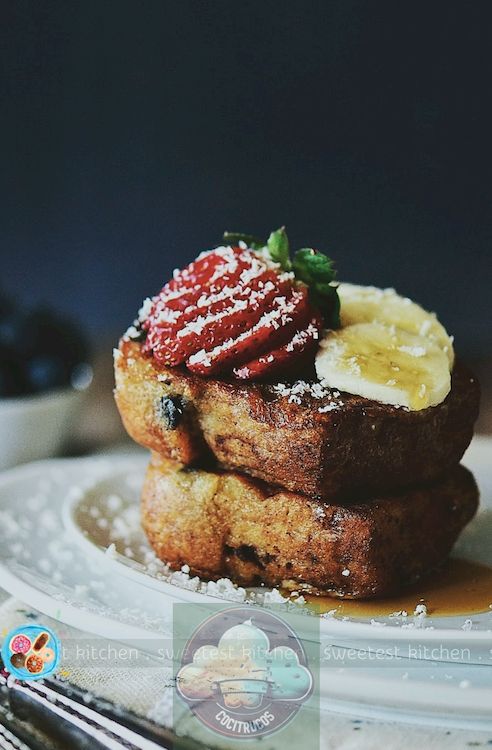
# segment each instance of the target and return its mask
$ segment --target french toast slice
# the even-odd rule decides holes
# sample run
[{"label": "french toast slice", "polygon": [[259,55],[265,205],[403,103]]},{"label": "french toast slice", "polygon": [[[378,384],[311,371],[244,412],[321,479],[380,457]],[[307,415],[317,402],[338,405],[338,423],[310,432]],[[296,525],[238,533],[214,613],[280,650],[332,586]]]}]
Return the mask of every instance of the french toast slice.
[{"label": "french toast slice", "polygon": [[427,486],[354,504],[328,504],[298,494],[272,488],[262,482],[231,472],[216,472],[181,468],[153,453],[142,491],[142,525],[157,556],[177,569],[187,563],[192,573],[208,577],[230,576],[235,582],[248,585],[310,586],[315,590],[335,596],[367,598],[391,594],[416,581],[444,561],[460,532],[477,511],[478,491],[472,474],[461,466],[455,467],[443,478]]},{"label": "french toast slice", "polygon": [[152,358],[143,355],[140,343],[123,338],[115,355],[116,402],[127,431],[135,441],[167,458],[188,466],[213,461],[220,467],[245,473],[291,491],[324,499],[366,497],[424,483],[444,475],[459,462],[471,439],[479,405],[479,387],[475,378],[466,367],[458,363],[453,370],[451,392],[442,404],[420,411],[411,411],[324,388],[317,382],[278,385],[208,379],[194,375],[184,369],[157,366]]}]

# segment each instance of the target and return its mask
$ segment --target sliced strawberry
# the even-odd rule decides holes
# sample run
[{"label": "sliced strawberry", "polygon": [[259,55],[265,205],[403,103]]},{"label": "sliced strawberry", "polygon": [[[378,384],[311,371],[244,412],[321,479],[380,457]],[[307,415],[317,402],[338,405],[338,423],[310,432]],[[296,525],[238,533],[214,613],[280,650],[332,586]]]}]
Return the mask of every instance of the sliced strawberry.
[{"label": "sliced strawberry", "polygon": [[275,272],[268,271],[250,282],[247,287],[239,285],[233,296],[225,296],[207,306],[194,308],[191,312],[187,313],[188,321],[184,321],[185,315],[179,319],[179,330],[161,339],[157,356],[162,361],[166,361],[170,364],[178,364],[202,349],[209,351],[230,338],[234,338],[256,325],[263,314],[272,308],[275,298],[285,296],[291,293],[292,285],[290,280],[281,280]]},{"label": "sliced strawberry", "polygon": [[280,373],[287,375],[301,370],[303,366],[311,362],[317,347],[323,320],[316,314],[304,329],[296,332],[288,343],[253,360],[240,367],[234,367],[233,372],[236,378],[244,380],[255,380],[268,379]]},{"label": "sliced strawberry", "polygon": [[143,329],[149,333],[144,346],[144,351],[152,352],[155,346],[164,340],[182,327],[182,319],[206,291],[217,293],[225,286],[234,275],[239,276],[242,271],[249,268],[251,264],[248,256],[239,248],[227,248],[222,251],[219,249],[205,253],[183,270],[174,272],[173,279],[164,286],[160,293],[153,298],[151,311],[147,318],[142,324]]},{"label": "sliced strawberry", "polygon": [[[287,288],[286,282],[280,282],[280,277],[273,271],[268,270],[265,264],[259,264],[257,268],[245,267],[241,268],[239,272],[229,279],[221,283],[202,287],[201,292],[192,303],[186,307],[179,322],[180,328],[202,316],[206,316],[218,313],[232,307],[233,299],[249,299],[248,295],[253,296],[264,289],[265,285],[270,282],[269,286],[275,285],[280,289]],[[242,275],[243,271],[247,274],[243,280]]]},{"label": "sliced strawberry", "polygon": [[[163,334],[168,330],[179,329],[185,323],[201,313],[197,309],[203,305],[201,300],[216,297],[239,285],[246,286],[248,274],[254,278],[267,273],[267,264],[253,253],[237,248],[228,248],[228,252],[211,251],[182,271],[176,271],[173,279],[165,285],[159,294],[152,299],[153,304],[152,309],[147,319],[143,324],[145,331],[156,326],[160,328]],[[198,269],[193,267],[201,265]]]},{"label": "sliced strawberry", "polygon": [[269,377],[272,372],[292,367],[312,355],[316,345],[318,327],[316,314],[308,301],[307,287],[294,282],[292,275],[282,274],[254,251],[237,247],[228,247],[204,253],[186,268],[175,272],[172,279],[152,301],[150,312],[141,324],[147,335],[142,349],[161,363],[172,367],[185,363],[191,371],[208,376],[231,372],[241,379]]},{"label": "sliced strawberry", "polygon": [[171,280],[167,283],[163,289],[164,294],[188,289],[210,283],[215,274],[218,278],[226,276],[235,270],[235,264],[240,256],[244,255],[244,251],[238,247],[229,247],[225,248],[220,248],[202,253],[196,260],[191,263],[184,269],[175,271]]},{"label": "sliced strawberry", "polygon": [[257,323],[251,328],[238,335],[230,338],[223,343],[211,349],[202,349],[187,360],[187,367],[193,372],[203,375],[214,375],[235,367],[239,367],[244,363],[274,348],[281,346],[289,340],[299,327],[303,325],[310,308],[307,296],[307,288],[303,286],[298,288],[293,288],[289,296],[282,298],[276,297],[270,310],[264,313]]},{"label": "sliced strawberry", "polygon": [[[197,303],[204,294],[208,295],[217,294],[224,288],[236,286],[239,282],[242,273],[248,272],[251,268],[251,262],[246,258],[240,257],[232,264],[223,265],[218,265],[209,279],[197,282],[188,287],[184,287],[175,291],[164,288],[161,293],[162,303],[174,309],[186,310],[189,306]],[[260,268],[258,272],[262,272],[264,268]]]},{"label": "sliced strawberry", "polygon": [[[159,314],[168,309],[183,311],[197,302],[204,292],[216,293],[239,277],[242,272],[251,267],[251,260],[239,249],[230,248],[230,254],[225,257],[215,251],[211,251],[182,271],[176,271],[173,279],[165,285],[161,291],[154,299],[154,309],[149,317],[151,323],[156,323]],[[191,270],[201,262],[199,269]]]},{"label": "sliced strawberry", "polygon": [[239,248],[225,248],[205,253],[183,270],[174,272],[173,279],[165,285],[158,295],[152,299],[153,305],[150,313],[141,326],[147,331],[154,331],[154,335],[147,339],[145,347],[146,351],[152,351],[154,343],[165,338],[181,328],[184,322],[183,317],[190,318],[190,312],[204,294],[218,293],[252,265],[248,255]]}]

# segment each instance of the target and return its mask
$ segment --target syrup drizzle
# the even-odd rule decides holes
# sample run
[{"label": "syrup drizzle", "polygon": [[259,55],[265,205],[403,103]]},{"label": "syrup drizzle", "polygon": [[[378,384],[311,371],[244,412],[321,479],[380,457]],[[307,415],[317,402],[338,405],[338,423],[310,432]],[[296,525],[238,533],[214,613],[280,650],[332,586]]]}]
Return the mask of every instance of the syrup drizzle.
[{"label": "syrup drizzle", "polygon": [[334,610],[336,617],[374,618],[388,616],[394,613],[405,611],[412,617],[417,604],[426,604],[428,615],[438,617],[468,615],[489,611],[492,613],[492,567],[458,558],[451,558],[441,569],[399,595],[382,599],[362,600],[338,599],[326,596],[314,596],[304,594],[307,604],[320,614]]}]

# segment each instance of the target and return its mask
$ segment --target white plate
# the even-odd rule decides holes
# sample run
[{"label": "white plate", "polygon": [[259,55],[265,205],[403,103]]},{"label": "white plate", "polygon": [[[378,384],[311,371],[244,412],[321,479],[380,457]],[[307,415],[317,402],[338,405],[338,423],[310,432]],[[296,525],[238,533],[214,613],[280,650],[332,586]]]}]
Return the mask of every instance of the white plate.
[{"label": "white plate", "polygon": [[[125,555],[113,557],[104,552],[84,534],[79,514],[89,499],[91,505],[110,494],[122,496],[125,481],[129,501],[134,502],[146,457],[117,457],[46,461],[12,470],[0,476],[0,586],[33,607],[58,620],[86,631],[134,645],[152,653],[157,651],[163,639],[170,636],[172,603],[179,601],[210,602],[210,596],[170,582],[163,577],[165,571],[157,569],[152,577]],[[403,655],[407,643],[456,645],[460,648],[470,648],[471,657],[468,664],[449,664],[383,657],[374,664],[356,660],[322,669],[323,706],[373,715],[397,710],[399,719],[425,715],[432,722],[444,721],[444,714],[453,711],[455,725],[491,726],[490,707],[492,703],[492,671],[490,661],[492,614],[472,616],[473,628],[469,631],[462,630],[463,618],[439,618],[420,629],[401,629],[396,622],[389,620],[385,627],[373,626],[362,621],[322,620],[322,642],[324,647],[332,644],[389,650],[393,655],[395,642]],[[463,536],[458,547],[459,554],[478,561],[492,563],[489,528],[492,515],[492,473],[490,460],[492,440],[475,440],[464,462],[474,471],[482,491],[482,508],[480,514]],[[115,540],[133,549],[135,543],[147,544],[137,533],[137,539]],[[107,508],[115,507],[118,501],[113,499]],[[104,532],[104,522],[97,527]],[[226,594],[235,596],[230,588]]]},{"label": "white plate", "polygon": [[0,586],[29,605],[54,618],[94,633],[118,639],[142,638],[170,632],[170,615],[164,611],[150,606],[153,598],[146,589],[130,591],[123,579],[108,580],[107,573],[97,562],[89,560],[66,534],[62,522],[62,506],[73,492],[79,493],[116,469],[133,463],[135,459],[113,457],[70,460],[61,459],[38,462],[7,471],[0,475]]},{"label": "white plate", "polygon": [[[139,491],[142,483],[144,463],[131,471],[126,467],[120,473],[116,470],[85,493],[66,502],[63,508],[64,525],[67,531],[88,557],[117,575],[127,577],[140,587],[147,587],[167,597],[182,601],[205,602],[211,594],[217,594],[216,586],[181,573],[173,573],[155,557],[139,525]],[[439,652],[440,660],[446,660],[451,649],[470,650],[470,658],[466,652],[466,659],[479,664],[490,662],[492,611],[470,617],[428,617],[424,619],[381,617],[373,625],[364,617],[346,619],[332,618],[322,620],[321,629],[324,637],[335,637],[337,643],[357,648],[380,648],[382,644],[396,643],[397,653],[404,656],[414,653],[416,644],[425,659],[425,646],[446,645]],[[491,441],[484,439],[476,439],[465,460],[477,477],[482,489],[482,500],[480,514],[465,532],[457,545],[455,553],[470,560],[492,564],[490,541],[492,529],[492,483],[488,463]],[[247,599],[261,605],[270,589],[247,589]],[[466,619],[472,620],[472,630],[462,629]],[[114,554],[108,555],[106,549],[114,544]]]}]

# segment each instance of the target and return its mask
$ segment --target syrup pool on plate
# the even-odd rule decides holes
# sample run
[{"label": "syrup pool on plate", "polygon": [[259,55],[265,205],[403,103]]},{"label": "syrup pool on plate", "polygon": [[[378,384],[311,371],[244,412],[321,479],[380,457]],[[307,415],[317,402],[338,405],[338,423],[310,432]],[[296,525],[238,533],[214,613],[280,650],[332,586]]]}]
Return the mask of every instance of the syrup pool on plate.
[{"label": "syrup pool on plate", "polygon": [[321,614],[336,609],[336,616],[366,617],[371,618],[388,616],[394,613],[406,611],[411,616],[418,604],[425,604],[429,616],[450,616],[469,615],[489,611],[492,607],[492,568],[485,565],[461,559],[451,558],[440,570],[433,573],[424,581],[418,583],[399,595],[382,599],[362,600],[338,599],[326,596],[304,595],[308,605]]}]

